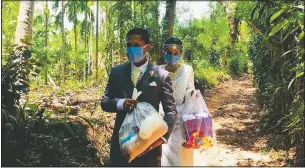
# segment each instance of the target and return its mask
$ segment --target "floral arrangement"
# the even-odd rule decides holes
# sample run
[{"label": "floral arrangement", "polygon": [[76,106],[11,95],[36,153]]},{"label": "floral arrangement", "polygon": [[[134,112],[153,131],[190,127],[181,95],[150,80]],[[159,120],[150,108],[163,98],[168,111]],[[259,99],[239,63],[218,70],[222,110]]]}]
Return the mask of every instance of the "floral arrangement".
[{"label": "floral arrangement", "polygon": [[158,76],[155,69],[152,69],[149,73],[149,80],[150,82],[155,81],[158,77]]}]

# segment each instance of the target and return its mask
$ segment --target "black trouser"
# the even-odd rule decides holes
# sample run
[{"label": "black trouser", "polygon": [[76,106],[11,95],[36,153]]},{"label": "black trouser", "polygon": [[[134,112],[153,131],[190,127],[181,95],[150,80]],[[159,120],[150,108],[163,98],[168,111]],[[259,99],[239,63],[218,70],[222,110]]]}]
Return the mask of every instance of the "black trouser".
[{"label": "black trouser", "polygon": [[118,166],[122,167],[126,166],[131,167],[161,167],[161,156],[159,151],[161,147],[159,147],[151,151],[140,157],[136,157],[134,160],[129,163],[127,161],[122,155],[116,156],[111,157],[111,162],[110,166],[113,166],[118,167]]}]

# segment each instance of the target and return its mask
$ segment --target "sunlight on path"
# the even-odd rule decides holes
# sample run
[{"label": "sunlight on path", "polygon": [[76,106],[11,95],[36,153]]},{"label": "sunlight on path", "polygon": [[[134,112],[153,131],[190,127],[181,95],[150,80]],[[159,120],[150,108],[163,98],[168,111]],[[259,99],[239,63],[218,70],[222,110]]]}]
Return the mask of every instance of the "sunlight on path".
[{"label": "sunlight on path", "polygon": [[243,165],[256,166],[263,162],[269,162],[270,158],[268,154],[264,154],[260,152],[262,147],[261,145],[265,138],[258,136],[258,129],[259,111],[254,97],[255,89],[253,86],[251,76],[246,76],[236,80],[231,80],[224,83],[211,90],[211,91],[206,98],[207,105],[214,119],[214,125],[216,130],[217,140],[217,147],[203,151],[202,154],[202,158],[207,158],[207,166],[239,166]]}]

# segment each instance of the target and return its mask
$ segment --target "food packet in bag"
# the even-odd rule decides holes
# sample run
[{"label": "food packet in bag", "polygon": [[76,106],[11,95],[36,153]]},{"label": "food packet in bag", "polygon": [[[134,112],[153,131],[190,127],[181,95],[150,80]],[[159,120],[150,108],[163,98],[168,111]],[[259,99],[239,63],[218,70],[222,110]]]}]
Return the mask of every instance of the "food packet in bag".
[{"label": "food packet in bag", "polygon": [[215,130],[212,123],[213,123],[211,114],[209,112],[200,91],[194,91],[192,95],[186,103],[185,108],[181,116],[183,135],[184,135],[184,144],[185,144],[187,148],[199,149],[200,148],[207,148],[211,147],[216,144],[216,137]]},{"label": "food packet in bag", "polygon": [[[158,113],[151,104],[144,102],[139,102],[133,111],[127,114],[125,118],[119,131],[119,140],[121,152],[127,159],[129,163],[136,157],[142,153],[153,143],[167,132],[168,128],[166,122],[160,117]],[[136,99],[140,95],[135,88],[133,95],[137,95],[132,99]]]}]

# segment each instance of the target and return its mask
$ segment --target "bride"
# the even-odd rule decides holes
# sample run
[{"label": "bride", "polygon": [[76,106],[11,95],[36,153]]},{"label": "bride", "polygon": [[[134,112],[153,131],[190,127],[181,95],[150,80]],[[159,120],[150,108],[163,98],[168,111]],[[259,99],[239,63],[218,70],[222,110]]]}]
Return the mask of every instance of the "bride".
[{"label": "bride", "polygon": [[[194,83],[194,74],[193,70],[191,66],[179,63],[182,54],[183,48],[182,41],[175,37],[169,37],[164,43],[164,59],[168,63],[160,67],[170,72],[170,76],[172,80],[173,95],[175,99],[176,103],[176,107],[178,112],[178,118],[174,126],[173,130],[167,143],[162,145],[162,153],[161,166],[205,166],[205,160],[198,150],[188,149],[182,146],[183,136],[179,117],[184,109],[186,98],[191,96],[185,95],[191,93],[191,90],[195,90]],[[160,103],[160,115],[164,117],[164,113],[162,109],[162,105]]]}]

